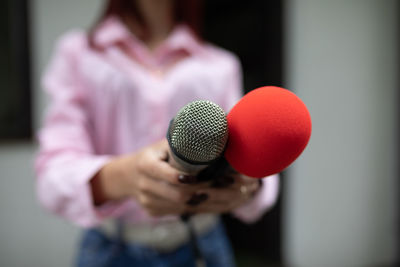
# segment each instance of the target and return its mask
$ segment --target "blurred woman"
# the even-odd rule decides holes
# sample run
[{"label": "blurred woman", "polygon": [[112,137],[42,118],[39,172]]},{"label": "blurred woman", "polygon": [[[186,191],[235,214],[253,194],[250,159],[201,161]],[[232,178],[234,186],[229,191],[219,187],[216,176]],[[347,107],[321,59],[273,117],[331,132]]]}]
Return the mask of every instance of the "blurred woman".
[{"label": "blurred woman", "polygon": [[43,127],[39,133],[40,149],[36,162],[38,196],[42,204],[50,210],[85,228],[77,260],[77,266],[194,266],[194,258],[186,228],[179,219],[179,215],[189,212],[195,214],[191,220],[199,237],[198,244],[208,266],[234,266],[232,251],[218,214],[230,212],[245,222],[255,221],[275,202],[278,190],[278,176],[267,177],[262,187],[256,180],[239,174],[232,176],[232,184],[225,188],[212,188],[206,183],[196,183],[196,178],[174,168],[168,164],[168,146],[165,136],[169,121],[181,107],[194,100],[205,99],[216,103],[228,111],[240,97],[242,91],[240,65],[236,56],[201,39],[199,32],[199,9],[201,3],[197,1],[149,0],[111,0],[106,3],[104,12],[90,31],[73,30],[67,33],[59,40],[55,53],[43,79],[43,87],[52,98]]}]

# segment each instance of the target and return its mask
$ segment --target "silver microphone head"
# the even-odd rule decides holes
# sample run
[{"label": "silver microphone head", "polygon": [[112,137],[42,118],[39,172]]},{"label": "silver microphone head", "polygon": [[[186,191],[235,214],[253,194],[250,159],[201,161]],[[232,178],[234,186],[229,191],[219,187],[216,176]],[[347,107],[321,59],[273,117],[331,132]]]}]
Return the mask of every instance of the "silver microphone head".
[{"label": "silver microphone head", "polygon": [[210,101],[204,100],[200,100],[189,103],[180,110],[170,124],[167,136],[171,149],[176,156],[185,161],[192,164],[206,164],[218,158],[222,153],[225,147],[228,137],[228,131],[226,115],[222,108]]}]

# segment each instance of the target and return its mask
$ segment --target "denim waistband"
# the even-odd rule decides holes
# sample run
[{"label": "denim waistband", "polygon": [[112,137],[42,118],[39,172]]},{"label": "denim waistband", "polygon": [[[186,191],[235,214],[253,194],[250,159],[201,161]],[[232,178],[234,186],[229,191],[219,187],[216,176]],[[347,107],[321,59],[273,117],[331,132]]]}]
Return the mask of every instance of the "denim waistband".
[{"label": "denim waistband", "polygon": [[[123,223],[115,219],[110,219],[103,222],[98,228],[103,233],[110,238],[121,238],[124,242],[133,243],[153,248],[161,252],[167,252],[172,251],[189,241],[189,233],[187,227],[184,222],[178,220],[162,222],[155,224],[141,224]],[[192,224],[197,235],[201,235],[212,229],[217,223],[219,219],[219,216],[212,214],[200,214],[190,217],[190,223]]]}]

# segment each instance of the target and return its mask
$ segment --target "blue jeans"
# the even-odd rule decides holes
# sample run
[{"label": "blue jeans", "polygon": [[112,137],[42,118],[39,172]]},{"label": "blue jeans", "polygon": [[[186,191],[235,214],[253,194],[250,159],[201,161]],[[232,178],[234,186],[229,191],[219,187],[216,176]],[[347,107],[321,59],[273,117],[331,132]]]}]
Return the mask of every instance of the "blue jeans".
[{"label": "blue jeans", "polygon": [[[77,260],[77,267],[129,267],[140,266],[147,267],[195,267],[193,252],[189,244],[185,244],[174,251],[166,253],[160,252],[153,249],[135,244],[127,244],[118,239],[112,240],[107,237],[97,229],[91,229],[85,231],[81,244]],[[207,267],[235,267],[234,259],[231,247],[226,235],[223,225],[220,221],[212,230],[198,238],[198,245],[205,259]]]}]

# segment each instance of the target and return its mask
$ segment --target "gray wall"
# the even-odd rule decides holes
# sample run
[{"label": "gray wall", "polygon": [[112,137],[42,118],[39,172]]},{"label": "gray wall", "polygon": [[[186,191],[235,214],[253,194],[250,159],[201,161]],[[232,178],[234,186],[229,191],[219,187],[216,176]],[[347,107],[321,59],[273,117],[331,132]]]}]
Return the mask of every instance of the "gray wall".
[{"label": "gray wall", "polygon": [[[35,178],[33,172],[33,160],[37,147],[37,143],[22,142],[0,143],[0,266],[11,267],[29,266],[34,267],[66,267],[73,266],[74,255],[79,236],[79,229],[69,223],[46,212],[38,205],[34,189]],[[39,125],[45,108],[46,98],[42,93],[39,84],[40,76],[52,53],[54,42],[59,35],[70,28],[79,27],[87,27],[93,21],[102,1],[94,0],[83,1],[73,0],[64,1],[60,0],[36,0],[31,2],[31,23],[32,41],[34,93],[34,111],[35,129]]]},{"label": "gray wall", "polygon": [[[313,120],[313,134],[309,147],[290,171],[286,181],[287,189],[284,201],[285,257],[290,266],[380,266],[389,265],[395,259],[395,229],[399,224],[396,214],[399,208],[395,204],[398,157],[395,153],[398,132],[395,127],[397,120],[395,109],[398,99],[396,86],[398,69],[396,65],[398,44],[395,27],[397,20],[395,12],[398,8],[396,0],[287,0],[287,65],[288,88],[293,89],[308,104]],[[0,266],[62,267],[71,266],[79,232],[77,228],[59,218],[50,215],[38,206],[34,192],[33,157],[37,147],[35,143],[2,143],[0,150]],[[97,12],[101,1],[95,0],[83,1],[37,0],[32,2],[32,24],[34,61],[35,105],[35,124],[39,125],[46,101],[39,89],[38,81],[44,67],[49,59],[56,37],[69,28],[80,26],[87,27]]]},{"label": "gray wall", "polygon": [[398,194],[398,142],[398,89],[398,51],[400,47],[397,37],[399,19],[395,14],[400,10],[396,0],[337,0],[333,1],[313,0],[287,0],[287,68],[288,86],[298,94],[309,107],[313,121],[313,133],[308,149],[289,172],[285,202],[285,254],[290,266],[347,266],[393,266],[399,222],[397,217],[399,208],[396,202]]},{"label": "gray wall", "polygon": [[33,75],[35,86],[35,117],[36,125],[39,125],[43,114],[43,110],[46,105],[46,100],[42,93],[40,86],[40,78],[45,67],[49,60],[54,48],[54,43],[61,34],[69,30],[79,28],[88,28],[95,20],[97,15],[100,11],[102,4],[105,0],[87,0],[83,1],[75,0],[70,0],[66,1],[60,0],[36,0],[31,2],[31,9],[32,21],[31,25],[33,42],[33,55],[34,59],[33,66]]},{"label": "gray wall", "polygon": [[6,144],[0,145],[0,225],[0,266],[9,267],[17,267],[28,266],[37,267],[58,266],[63,267],[71,266],[77,240],[77,229],[69,224],[60,219],[50,215],[39,207],[34,192],[34,176],[32,171],[33,155],[37,146],[27,143]]}]

